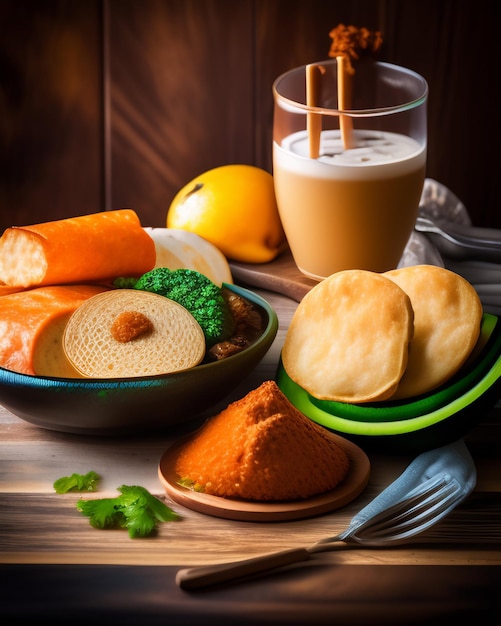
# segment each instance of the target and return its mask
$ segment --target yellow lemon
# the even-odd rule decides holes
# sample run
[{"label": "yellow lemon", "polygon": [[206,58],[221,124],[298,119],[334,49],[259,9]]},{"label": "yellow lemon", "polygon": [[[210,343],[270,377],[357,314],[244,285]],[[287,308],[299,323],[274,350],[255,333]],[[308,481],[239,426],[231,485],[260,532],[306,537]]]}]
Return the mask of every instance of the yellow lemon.
[{"label": "yellow lemon", "polygon": [[215,168],[201,174],[186,185],[177,193],[168,210],[166,223],[168,228],[179,229],[190,231],[204,238],[220,249],[227,258],[237,261],[249,263],[262,263],[272,261],[284,248],[286,240],[280,219],[276,202],[272,175],[263,169],[249,165],[233,164]]}]

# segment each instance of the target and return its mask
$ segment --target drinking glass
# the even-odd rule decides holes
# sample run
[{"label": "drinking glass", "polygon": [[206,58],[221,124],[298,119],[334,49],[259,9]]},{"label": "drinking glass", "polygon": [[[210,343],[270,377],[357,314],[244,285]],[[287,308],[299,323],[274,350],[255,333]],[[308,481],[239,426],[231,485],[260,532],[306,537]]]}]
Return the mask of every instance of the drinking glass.
[{"label": "drinking glass", "polygon": [[414,227],[425,177],[427,140],[427,102],[428,88],[425,79],[409,69],[367,58],[355,66],[355,72],[341,86],[348,94],[342,92],[338,83],[338,60],[334,59],[296,68],[278,77],[273,84],[274,106],[273,135],[273,173],[278,208],[293,258],[300,271],[315,280],[321,280],[335,272],[347,269],[362,269],[381,272],[396,268]]}]

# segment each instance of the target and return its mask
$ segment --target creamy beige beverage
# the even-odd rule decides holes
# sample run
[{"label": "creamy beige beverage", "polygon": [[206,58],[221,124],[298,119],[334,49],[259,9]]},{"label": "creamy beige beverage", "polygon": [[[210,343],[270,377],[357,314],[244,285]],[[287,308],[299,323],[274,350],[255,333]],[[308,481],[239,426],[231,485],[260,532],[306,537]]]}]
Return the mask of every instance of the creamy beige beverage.
[{"label": "creamy beige beverage", "polygon": [[308,155],[308,140],[305,130],[284,138],[281,146],[273,145],[274,178],[277,201],[283,225],[297,266],[305,274],[318,280],[345,269],[364,269],[381,272],[396,268],[414,226],[425,176],[426,148],[410,137],[387,132],[355,131],[356,147],[345,151],[338,130],[322,132],[319,159],[311,159]]}]

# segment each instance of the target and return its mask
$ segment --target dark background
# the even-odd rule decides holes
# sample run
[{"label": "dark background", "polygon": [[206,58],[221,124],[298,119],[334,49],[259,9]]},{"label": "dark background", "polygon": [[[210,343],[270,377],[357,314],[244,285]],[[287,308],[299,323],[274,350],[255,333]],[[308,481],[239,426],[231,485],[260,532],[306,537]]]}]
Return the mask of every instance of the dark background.
[{"label": "dark background", "polygon": [[272,80],[294,66],[327,58],[331,40],[328,32],[340,23],[382,30],[385,41],[379,59],[409,67],[424,76],[429,84],[429,154],[427,175],[447,185],[465,204],[475,225],[501,227],[499,157],[490,154],[500,146],[499,65],[498,0],[0,0],[0,233],[8,226],[26,224],[123,207],[135,208],[144,225],[164,226],[168,207],[177,190],[204,170],[228,163],[249,163],[271,170]]}]

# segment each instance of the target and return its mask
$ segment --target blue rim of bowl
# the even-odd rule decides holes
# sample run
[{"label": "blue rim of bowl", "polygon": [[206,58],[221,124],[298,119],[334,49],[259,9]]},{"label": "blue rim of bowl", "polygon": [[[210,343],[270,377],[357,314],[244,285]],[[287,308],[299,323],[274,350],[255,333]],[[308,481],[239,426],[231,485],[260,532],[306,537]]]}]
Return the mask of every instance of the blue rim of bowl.
[{"label": "blue rim of bowl", "polygon": [[243,287],[223,282],[222,286],[252,302],[264,310],[268,318],[264,330],[256,340],[244,350],[222,360],[204,363],[193,368],[170,373],[144,377],[116,378],[98,378],[88,379],[39,376],[16,372],[0,366],[0,383],[21,386],[43,386],[48,388],[52,387],[56,388],[62,385],[92,389],[106,389],[111,386],[120,388],[135,387],[146,382],[149,386],[153,387],[165,384],[166,380],[172,381],[178,378],[183,377],[193,370],[205,370],[211,368],[220,363],[230,363],[242,358],[251,351],[259,351],[262,345],[268,343],[272,336],[274,340],[278,329],[278,316],[269,303],[261,296]]}]

